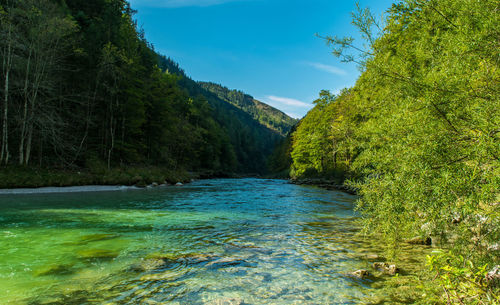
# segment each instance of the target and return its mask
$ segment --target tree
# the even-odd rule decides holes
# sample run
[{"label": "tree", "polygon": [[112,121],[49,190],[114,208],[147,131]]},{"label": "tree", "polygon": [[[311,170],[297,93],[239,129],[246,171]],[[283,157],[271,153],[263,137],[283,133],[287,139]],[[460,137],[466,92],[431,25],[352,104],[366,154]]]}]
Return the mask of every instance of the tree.
[{"label": "tree", "polygon": [[[490,14],[500,9],[498,1],[408,0],[393,5],[380,35],[373,35],[378,29],[368,11],[360,9],[355,13],[353,23],[358,26],[365,39],[365,48],[354,44],[352,38],[326,38],[334,49],[334,54],[346,61],[358,62],[363,72],[353,88],[336,99],[334,104],[323,107],[321,102],[303,120],[296,131],[292,154],[294,166],[299,174],[309,168],[320,170],[319,161],[327,151],[342,152],[346,157],[348,184],[359,191],[358,209],[365,215],[366,232],[379,232],[396,247],[404,239],[416,236],[439,236],[441,240],[453,239],[451,266],[443,267],[459,271],[469,261],[473,266],[498,264],[498,251],[492,250],[500,237],[500,230],[498,202],[500,185],[500,140],[499,136],[500,108],[500,79],[498,38],[500,14]],[[455,302],[466,303],[491,299],[494,294],[492,287],[485,288],[477,298],[473,298],[472,290],[458,292],[468,282],[478,280],[456,275],[450,282],[457,283]],[[323,140],[334,139],[332,151],[327,141],[317,140],[318,133]],[[328,125],[332,126],[325,135],[321,135]]]},{"label": "tree", "polygon": [[9,10],[5,12],[4,7],[0,6],[0,30],[1,28],[0,36],[2,43],[0,53],[2,56],[2,74],[4,82],[3,87],[3,94],[2,141],[0,155],[0,165],[5,162],[6,165],[9,161],[9,137],[8,139],[9,132],[8,128],[9,120],[9,102],[10,92],[9,94],[10,85],[9,81],[13,63],[14,51],[14,27],[12,18],[12,14]]},{"label": "tree", "polygon": [[[24,165],[29,164],[32,148],[32,141],[35,127],[41,128],[51,123],[52,118],[43,121],[44,117],[40,114],[55,98],[57,85],[54,81],[54,77],[61,69],[65,46],[65,38],[75,32],[75,25],[53,2],[46,0],[41,1],[25,0],[20,2],[16,9],[19,14],[19,27],[22,32],[21,37],[22,50],[20,66],[24,68],[24,77],[21,95],[23,99],[19,148],[19,164]],[[45,104],[41,105],[40,100],[44,100]]]}]

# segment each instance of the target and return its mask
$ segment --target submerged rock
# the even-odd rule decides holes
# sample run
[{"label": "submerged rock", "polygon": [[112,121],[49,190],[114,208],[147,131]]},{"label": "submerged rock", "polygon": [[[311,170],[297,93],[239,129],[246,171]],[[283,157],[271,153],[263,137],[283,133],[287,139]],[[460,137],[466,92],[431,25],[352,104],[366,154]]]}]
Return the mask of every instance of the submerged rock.
[{"label": "submerged rock", "polygon": [[376,262],[371,266],[375,269],[391,275],[394,275],[400,271],[399,269],[396,265],[392,264],[392,265],[388,263],[384,262]]},{"label": "submerged rock", "polygon": [[384,258],[376,254],[369,254],[364,257],[367,260],[373,261],[378,260],[383,260]]},{"label": "submerged rock", "polygon": [[[151,274],[145,275],[140,278],[141,281],[164,281],[173,282],[179,279],[183,276],[188,272],[186,269],[182,269],[184,270],[167,270],[160,273]],[[180,284],[179,282],[178,285]]]},{"label": "submerged rock", "polygon": [[245,261],[238,257],[224,257],[211,262],[206,265],[208,267],[216,267],[216,268],[232,266],[239,265],[245,262]]},{"label": "submerged rock", "polygon": [[120,236],[116,234],[91,234],[89,235],[84,235],[72,241],[62,243],[62,245],[69,246],[80,246],[85,245],[89,243],[108,240],[117,238]]},{"label": "submerged rock", "polygon": [[74,273],[73,265],[71,264],[63,264],[59,265],[55,265],[45,266],[33,272],[33,275],[38,277],[38,276],[59,275],[66,275]]},{"label": "submerged rock", "polygon": [[119,237],[119,235],[113,234],[92,234],[90,235],[84,235],[80,237],[80,241],[83,243],[87,243],[91,242],[107,240],[114,239],[118,237]]},{"label": "submerged rock", "polygon": [[141,260],[141,261],[130,266],[125,270],[128,272],[141,272],[165,269],[174,264],[179,263],[190,264],[194,264],[206,262],[215,256],[207,254],[175,254],[155,253],[151,253]]},{"label": "submerged rock", "polygon": [[367,270],[363,269],[362,269],[355,271],[349,274],[350,276],[362,279],[367,277],[371,275],[370,274]]},{"label": "submerged rock", "polygon": [[192,262],[196,263],[209,261],[209,260],[214,257],[210,255],[198,254],[200,255],[193,255],[188,257],[189,261]]},{"label": "submerged rock", "polygon": [[244,304],[243,300],[239,298],[224,298],[220,299],[217,299],[212,301],[206,302],[203,304],[212,305],[240,305]]},{"label": "submerged rock", "polygon": [[172,265],[177,263],[188,264],[196,264],[206,262],[213,258],[213,255],[205,254],[192,253],[186,254],[178,254],[156,253],[151,253],[148,255],[139,262],[132,265],[125,270],[131,272],[141,272],[165,269]]},{"label": "submerged rock", "polygon": [[197,253],[177,254],[161,253],[155,252],[156,253],[151,253],[147,255],[145,259],[153,259],[167,261],[180,261],[201,262],[207,261],[215,256],[208,254]]},{"label": "submerged rock", "polygon": [[89,249],[87,250],[83,250],[78,252],[79,257],[85,259],[112,259],[116,258],[119,254],[118,252],[110,250],[96,249]]},{"label": "submerged rock", "polygon": [[390,265],[388,270],[387,270],[389,274],[394,275],[400,272],[399,268],[395,265]]},{"label": "submerged rock", "polygon": [[426,238],[419,237],[416,237],[406,240],[407,243],[415,245],[432,245],[432,241],[431,237],[424,237]]},{"label": "submerged rock", "polygon": [[127,271],[136,272],[142,272],[155,270],[160,269],[166,266],[167,262],[165,260],[161,259],[146,259],[140,262],[141,263],[134,264],[127,269]]}]

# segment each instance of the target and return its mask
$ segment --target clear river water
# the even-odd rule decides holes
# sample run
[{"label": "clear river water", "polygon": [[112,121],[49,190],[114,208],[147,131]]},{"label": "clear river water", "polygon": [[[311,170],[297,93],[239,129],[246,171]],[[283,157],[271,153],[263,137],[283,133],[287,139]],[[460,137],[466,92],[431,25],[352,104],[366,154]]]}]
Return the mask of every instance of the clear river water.
[{"label": "clear river water", "polygon": [[384,288],[384,277],[361,280],[348,275],[351,271],[370,268],[370,255],[380,250],[376,244],[359,236],[358,216],[353,209],[355,196],[308,186],[294,185],[282,180],[246,179],[201,180],[181,187],[163,186],[147,189],[99,190],[88,189],[63,193],[18,193],[0,194],[0,304],[354,304],[367,303]]}]

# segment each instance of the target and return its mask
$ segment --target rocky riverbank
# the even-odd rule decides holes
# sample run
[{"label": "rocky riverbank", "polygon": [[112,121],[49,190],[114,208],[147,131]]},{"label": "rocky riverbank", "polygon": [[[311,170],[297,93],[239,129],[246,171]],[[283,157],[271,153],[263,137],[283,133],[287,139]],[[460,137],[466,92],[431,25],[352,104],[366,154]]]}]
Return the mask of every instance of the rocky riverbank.
[{"label": "rocky riverbank", "polygon": [[306,179],[290,179],[291,183],[298,185],[312,185],[316,186],[330,190],[337,190],[345,192],[351,194],[356,194],[356,190],[343,184],[340,184],[338,181],[318,178],[310,178]]},{"label": "rocky riverbank", "polygon": [[183,170],[175,170],[163,167],[134,167],[121,167],[109,169],[104,169],[94,170],[81,168],[65,169],[32,168],[24,167],[0,167],[0,189],[36,188],[47,187],[66,187],[96,185],[107,186],[130,186],[145,187],[149,185],[174,184],[178,182],[185,183],[198,178],[201,174],[193,173],[189,173]]}]

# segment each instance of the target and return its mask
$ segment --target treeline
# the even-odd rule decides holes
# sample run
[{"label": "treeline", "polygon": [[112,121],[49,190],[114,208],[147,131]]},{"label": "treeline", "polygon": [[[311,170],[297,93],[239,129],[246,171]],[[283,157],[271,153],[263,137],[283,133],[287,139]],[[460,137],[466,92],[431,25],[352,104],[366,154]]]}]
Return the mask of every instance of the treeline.
[{"label": "treeline", "polygon": [[355,86],[335,95],[323,91],[315,106],[301,122],[292,137],[292,176],[298,178],[311,177],[346,178],[346,184],[356,189],[360,196],[358,208],[364,215],[367,232],[379,232],[394,244],[418,235],[440,240],[443,247],[452,249],[452,254],[430,258],[429,263],[442,287],[443,299],[447,303],[468,304],[498,303],[498,285],[499,271],[491,268],[499,264],[500,216],[500,7],[499,1],[445,0],[406,0],[391,6],[384,26],[378,24],[369,11],[362,9],[353,14],[353,23],[359,27],[367,45],[365,49],[351,38],[324,37],[336,55],[347,61],[358,63],[363,71]]},{"label": "treeline", "polygon": [[281,111],[257,100],[241,91],[237,90],[231,90],[219,84],[207,82],[199,82],[201,87],[215,94],[219,98],[233,105],[249,114],[260,123],[268,128],[277,132],[282,136],[286,136],[294,125],[299,121],[290,117]]},{"label": "treeline", "polygon": [[133,19],[133,12],[126,0],[0,0],[0,53],[2,57],[1,96],[1,134],[0,163],[5,166],[14,164],[50,168],[79,168],[100,167],[109,168],[132,165],[164,166],[175,169],[221,172],[253,172],[264,171],[267,156],[281,136],[254,121],[249,115],[213,96],[187,77],[179,66],[166,57],[157,54]]}]

